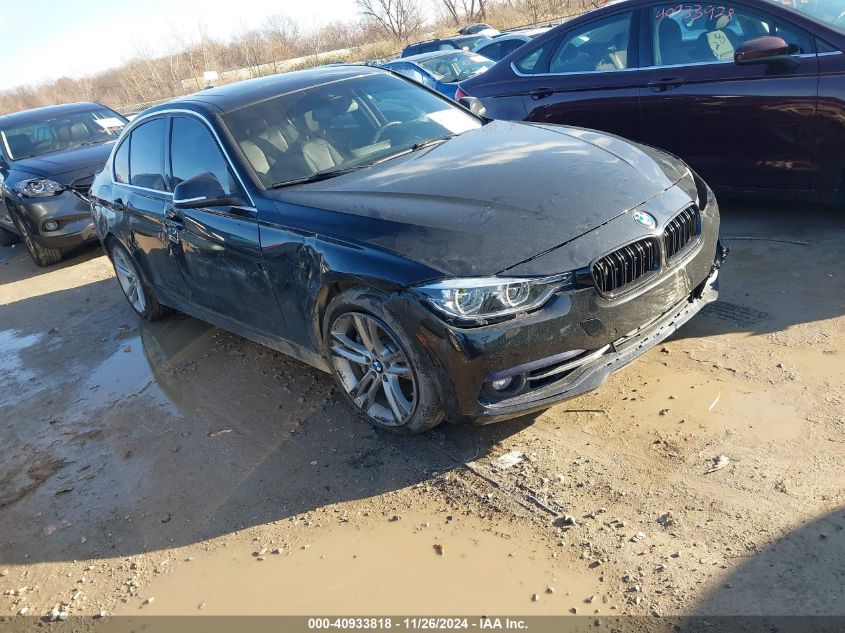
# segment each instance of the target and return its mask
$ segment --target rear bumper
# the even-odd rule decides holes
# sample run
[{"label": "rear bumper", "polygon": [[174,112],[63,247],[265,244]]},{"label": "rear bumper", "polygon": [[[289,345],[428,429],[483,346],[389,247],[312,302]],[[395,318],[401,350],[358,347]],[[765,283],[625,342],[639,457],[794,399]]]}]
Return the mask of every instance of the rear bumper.
[{"label": "rear bumper", "polygon": [[[33,241],[46,248],[68,248],[96,240],[97,235],[89,204],[72,192],[66,191],[52,197],[20,200],[18,205],[22,219],[26,224]],[[54,230],[47,230],[46,226],[47,222],[56,222],[59,227]]]}]

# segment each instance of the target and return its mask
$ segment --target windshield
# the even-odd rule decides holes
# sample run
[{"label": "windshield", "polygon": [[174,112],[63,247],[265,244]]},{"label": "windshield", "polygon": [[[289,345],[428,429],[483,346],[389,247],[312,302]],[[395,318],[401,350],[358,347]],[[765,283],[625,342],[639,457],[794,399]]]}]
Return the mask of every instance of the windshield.
[{"label": "windshield", "polygon": [[787,8],[806,15],[826,24],[831,27],[841,32],[845,33],[845,0],[774,0],[777,4],[781,4]]},{"label": "windshield", "polygon": [[493,66],[494,62],[480,55],[463,52],[457,52],[443,55],[419,61],[416,63],[434,76],[437,81],[452,83],[465,80],[487,70]]},{"label": "windshield", "polygon": [[50,116],[13,127],[0,130],[0,138],[10,159],[15,160],[32,157],[86,145],[99,144],[104,142],[116,140],[125,125],[125,120],[113,111],[103,108],[95,109]]},{"label": "windshield", "polygon": [[448,101],[393,75],[384,74],[352,78],[287,94],[239,109],[223,117],[226,125],[262,184],[268,188],[366,166],[411,150],[425,143],[481,127],[481,121]]}]

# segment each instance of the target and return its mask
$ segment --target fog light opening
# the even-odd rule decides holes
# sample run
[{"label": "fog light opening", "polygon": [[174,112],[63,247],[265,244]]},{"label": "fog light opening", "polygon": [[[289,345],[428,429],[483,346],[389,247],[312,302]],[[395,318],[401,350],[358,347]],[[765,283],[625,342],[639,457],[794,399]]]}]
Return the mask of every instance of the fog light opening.
[{"label": "fog light opening", "polygon": [[519,395],[524,392],[527,386],[526,374],[519,374],[486,381],[483,385],[479,397],[482,402],[489,403],[495,403]]},{"label": "fog light opening", "polygon": [[59,224],[55,221],[49,221],[44,223],[44,229],[47,231],[54,231],[58,229],[59,228]]},{"label": "fog light opening", "polygon": [[497,380],[491,381],[490,385],[494,390],[499,391],[503,391],[507,389],[513,383],[514,377],[506,377]]}]

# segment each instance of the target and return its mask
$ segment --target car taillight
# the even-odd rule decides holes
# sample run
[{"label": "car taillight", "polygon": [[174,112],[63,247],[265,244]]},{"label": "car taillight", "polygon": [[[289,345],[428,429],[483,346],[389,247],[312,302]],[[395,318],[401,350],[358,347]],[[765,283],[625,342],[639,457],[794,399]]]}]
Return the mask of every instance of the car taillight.
[{"label": "car taillight", "polygon": [[463,91],[459,86],[456,90],[455,97],[454,97],[456,101],[460,101],[460,99],[461,99],[468,96],[468,94]]}]

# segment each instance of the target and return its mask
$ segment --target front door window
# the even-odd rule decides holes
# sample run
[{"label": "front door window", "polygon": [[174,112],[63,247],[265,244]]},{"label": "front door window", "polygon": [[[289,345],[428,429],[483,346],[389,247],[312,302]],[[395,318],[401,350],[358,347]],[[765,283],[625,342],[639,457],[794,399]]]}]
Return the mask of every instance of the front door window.
[{"label": "front door window", "polygon": [[675,4],[659,5],[651,8],[652,30],[652,50],[656,66],[666,66],[721,62],[732,62],[737,48],[746,41],[763,36],[779,36],[792,46],[795,53],[814,53],[811,39],[793,27],[764,14],[750,11],[742,7],[728,3],[724,4]]}]

